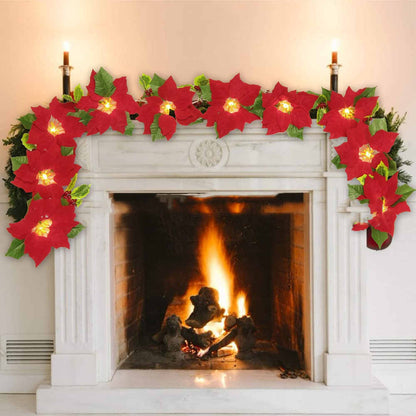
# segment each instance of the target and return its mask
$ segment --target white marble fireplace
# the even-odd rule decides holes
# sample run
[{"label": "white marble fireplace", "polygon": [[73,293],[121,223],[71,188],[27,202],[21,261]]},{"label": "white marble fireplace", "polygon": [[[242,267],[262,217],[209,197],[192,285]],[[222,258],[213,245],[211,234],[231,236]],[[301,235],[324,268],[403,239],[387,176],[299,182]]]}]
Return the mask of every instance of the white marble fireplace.
[{"label": "white marble fireplace", "polygon": [[[282,135],[266,136],[260,124],[252,123],[242,132],[233,133],[220,140],[216,140],[214,131],[203,126],[180,128],[170,142],[151,142],[138,125],[132,138],[113,133],[79,139],[78,162],[83,166],[80,181],[92,184],[92,192],[79,210],[78,218],[87,228],[71,243],[71,250],[57,250],[55,254],[55,352],[52,357],[51,384],[40,386],[37,392],[38,413],[83,413],[206,414],[353,413],[384,414],[388,412],[387,390],[372,378],[366,317],[366,275],[361,253],[365,248],[365,233],[351,232],[351,225],[366,213],[365,208],[349,204],[345,173],[331,166],[333,151],[325,133],[317,125],[305,130],[304,141]],[[273,370],[192,371],[188,370],[117,370],[118,354],[115,334],[112,193],[165,193],[223,195],[263,195],[283,192],[307,193],[309,201],[309,305],[307,329],[307,367],[311,380],[281,380]]]}]

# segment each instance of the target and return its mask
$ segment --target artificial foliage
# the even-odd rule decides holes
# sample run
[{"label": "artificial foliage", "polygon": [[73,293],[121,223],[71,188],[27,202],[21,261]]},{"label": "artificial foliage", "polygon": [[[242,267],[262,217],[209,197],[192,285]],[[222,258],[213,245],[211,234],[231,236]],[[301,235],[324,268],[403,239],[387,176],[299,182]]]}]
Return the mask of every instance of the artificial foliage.
[{"label": "artificial foliage", "polygon": [[242,131],[247,124],[260,119],[267,135],[282,133],[302,141],[304,128],[312,125],[312,114],[331,139],[342,137],[347,139],[335,148],[338,154],[332,161],[337,168],[346,170],[350,197],[369,206],[370,214],[366,221],[352,226],[355,231],[370,229],[372,237],[380,248],[393,233],[396,215],[410,210],[405,200],[415,190],[408,185],[411,178],[402,168],[411,162],[402,159],[403,141],[398,134],[399,127],[404,120],[392,111],[386,114],[379,107],[374,87],[354,91],[348,87],[345,96],[323,88],[321,93],[290,91],[279,83],[270,91],[263,91],[260,86],[243,82],[238,74],[228,82],[210,79],[200,74],[191,85],[178,86],[171,76],[166,80],[155,74],[152,78],[144,73],[138,80],[145,93],[137,101],[127,92],[126,77],[115,79],[102,68],[98,72],[92,71],[86,95],[79,85],[61,101],[55,97],[47,107],[32,107],[33,112],[21,117],[3,143],[10,146],[5,183],[9,193],[10,206],[7,213],[17,221],[7,229],[14,238],[6,255],[19,259],[26,253],[39,265],[53,248],[70,247],[69,239],[73,238],[85,227],[76,220],[76,209],[89,193],[89,184],[77,185],[78,172],[81,167],[75,163],[77,144],[76,139],[84,135],[102,134],[109,129],[131,136],[135,126],[132,119],[144,123],[144,134],[150,135],[153,140],[172,139],[176,131],[177,123],[185,126],[206,121],[207,127],[214,127],[219,140],[235,129]]}]

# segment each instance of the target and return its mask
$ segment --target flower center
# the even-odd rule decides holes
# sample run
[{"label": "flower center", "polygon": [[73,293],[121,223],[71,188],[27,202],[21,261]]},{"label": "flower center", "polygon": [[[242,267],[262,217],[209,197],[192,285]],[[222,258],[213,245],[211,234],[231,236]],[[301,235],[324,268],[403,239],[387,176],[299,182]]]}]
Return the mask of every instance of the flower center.
[{"label": "flower center", "polygon": [[278,110],[284,113],[291,113],[291,112],[293,109],[293,107],[290,102],[286,100],[281,100],[283,101],[279,101],[277,106],[276,106]]},{"label": "flower center", "polygon": [[346,107],[339,110],[340,115],[344,118],[347,119],[353,119],[355,115],[355,108],[352,106],[348,107]]},{"label": "flower center", "polygon": [[48,121],[48,125],[47,129],[49,133],[55,137],[56,136],[65,133],[65,131],[63,127],[62,126],[61,122],[60,122],[56,119],[52,117],[51,117],[49,123]]},{"label": "flower center", "polygon": [[359,153],[358,151],[359,159],[362,161],[367,163],[371,163],[374,157],[374,156],[379,152],[374,149],[368,144],[365,144],[359,148]]},{"label": "flower center", "polygon": [[38,178],[38,184],[40,185],[47,186],[56,183],[54,179],[55,175],[56,175],[54,171],[50,169],[44,169],[46,170],[39,171],[36,177],[37,180]]},{"label": "flower center", "polygon": [[32,232],[36,234],[38,236],[47,238],[50,232],[50,228],[52,225],[52,220],[50,218],[39,221],[35,227],[33,227]]},{"label": "flower center", "polygon": [[234,98],[227,98],[223,106],[223,109],[227,112],[231,113],[235,113],[239,111],[241,106],[238,100]]},{"label": "flower center", "polygon": [[386,205],[385,198],[383,197],[381,198],[382,202],[382,211],[383,215],[388,209],[388,206]]},{"label": "flower center", "polygon": [[97,108],[98,110],[103,112],[107,114],[111,114],[117,107],[117,102],[110,97],[103,97],[99,102],[99,104]]},{"label": "flower center", "polygon": [[171,110],[174,111],[176,110],[176,107],[174,103],[170,101],[164,100],[160,106],[160,113],[167,115],[169,115]]}]

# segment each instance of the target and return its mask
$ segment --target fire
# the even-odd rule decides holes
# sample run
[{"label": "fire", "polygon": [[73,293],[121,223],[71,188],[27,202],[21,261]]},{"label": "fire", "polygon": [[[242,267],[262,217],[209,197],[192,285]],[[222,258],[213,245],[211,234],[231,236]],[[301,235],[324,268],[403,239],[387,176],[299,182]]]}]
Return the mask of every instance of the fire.
[{"label": "fire", "polygon": [[247,307],[246,302],[246,296],[244,292],[239,292],[238,296],[237,297],[237,307],[238,317],[240,317],[248,315]]},{"label": "fire", "polygon": [[208,286],[216,289],[219,294],[219,303],[225,310],[226,316],[230,310],[232,297],[234,286],[234,276],[230,262],[227,256],[223,237],[212,219],[205,229],[200,241],[199,252],[199,262],[201,270],[206,280]]}]

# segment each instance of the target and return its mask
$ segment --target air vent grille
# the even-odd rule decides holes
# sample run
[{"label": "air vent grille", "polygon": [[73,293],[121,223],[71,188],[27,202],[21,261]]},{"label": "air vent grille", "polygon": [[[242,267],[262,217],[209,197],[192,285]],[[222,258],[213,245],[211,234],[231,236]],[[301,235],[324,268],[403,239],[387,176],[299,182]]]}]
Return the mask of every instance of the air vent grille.
[{"label": "air vent grille", "polygon": [[31,368],[36,369],[45,368],[50,365],[51,359],[51,355],[54,351],[54,342],[51,336],[31,336],[7,335],[2,337],[1,342],[1,368],[6,369],[12,369]]},{"label": "air vent grille", "polygon": [[382,364],[416,364],[416,339],[379,339],[375,340],[370,340],[370,349],[372,356],[373,363]]}]

